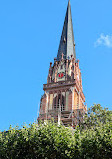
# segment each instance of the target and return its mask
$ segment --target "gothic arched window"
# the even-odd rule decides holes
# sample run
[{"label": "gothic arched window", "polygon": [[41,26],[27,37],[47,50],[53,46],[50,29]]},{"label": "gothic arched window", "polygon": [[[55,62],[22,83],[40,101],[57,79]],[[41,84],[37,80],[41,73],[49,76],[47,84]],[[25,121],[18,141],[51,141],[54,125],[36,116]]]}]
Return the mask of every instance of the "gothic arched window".
[{"label": "gothic arched window", "polygon": [[62,96],[62,102],[61,107],[61,111],[64,110],[65,110],[65,99],[63,95]]},{"label": "gothic arched window", "polygon": [[58,95],[58,100],[57,107],[58,109],[61,105],[61,94]]},{"label": "gothic arched window", "polygon": [[61,111],[65,110],[65,97],[61,94],[57,94],[59,95],[55,97],[54,100],[54,109],[61,109]]}]

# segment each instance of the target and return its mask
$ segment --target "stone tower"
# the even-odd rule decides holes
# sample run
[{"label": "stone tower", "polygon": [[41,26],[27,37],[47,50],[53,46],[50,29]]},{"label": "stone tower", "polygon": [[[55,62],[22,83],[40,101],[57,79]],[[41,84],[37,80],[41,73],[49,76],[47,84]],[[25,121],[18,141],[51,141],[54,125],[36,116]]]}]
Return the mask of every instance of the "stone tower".
[{"label": "stone tower", "polygon": [[60,123],[60,122],[64,124],[65,126],[70,125],[74,127],[78,124],[83,121],[84,114],[86,113],[87,109],[86,105],[84,104],[85,102],[85,97],[83,93],[82,84],[81,72],[79,66],[79,60],[76,59],[75,45],[74,40],[73,27],[72,22],[71,11],[70,0],[69,0],[66,13],[64,24],[63,28],[60,42],[57,57],[58,58],[54,58],[54,64],[50,63],[49,71],[48,73],[47,84],[43,84],[43,89],[45,92],[41,99],[40,106],[40,110],[39,114],[38,121],[43,120],[43,121],[52,119],[56,122]]}]

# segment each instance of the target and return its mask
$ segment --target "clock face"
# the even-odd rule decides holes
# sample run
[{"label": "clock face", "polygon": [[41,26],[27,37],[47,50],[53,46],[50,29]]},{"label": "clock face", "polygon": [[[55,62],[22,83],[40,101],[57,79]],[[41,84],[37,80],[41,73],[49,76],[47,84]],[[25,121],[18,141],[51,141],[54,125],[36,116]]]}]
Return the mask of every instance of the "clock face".
[{"label": "clock face", "polygon": [[61,72],[57,74],[57,77],[61,79],[62,78],[64,77],[64,72]]}]

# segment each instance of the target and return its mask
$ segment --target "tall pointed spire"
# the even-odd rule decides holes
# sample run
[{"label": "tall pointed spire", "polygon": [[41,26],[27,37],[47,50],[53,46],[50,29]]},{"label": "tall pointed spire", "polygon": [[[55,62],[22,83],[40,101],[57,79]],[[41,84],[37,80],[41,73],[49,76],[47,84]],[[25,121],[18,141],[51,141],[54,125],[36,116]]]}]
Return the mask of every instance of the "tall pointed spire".
[{"label": "tall pointed spire", "polygon": [[62,52],[64,55],[64,59],[66,59],[70,57],[72,54],[76,59],[75,48],[74,40],[73,27],[72,22],[71,9],[70,0],[68,2],[68,4],[66,14],[64,24],[62,33],[60,42],[57,56],[57,58],[58,62],[61,58]]}]

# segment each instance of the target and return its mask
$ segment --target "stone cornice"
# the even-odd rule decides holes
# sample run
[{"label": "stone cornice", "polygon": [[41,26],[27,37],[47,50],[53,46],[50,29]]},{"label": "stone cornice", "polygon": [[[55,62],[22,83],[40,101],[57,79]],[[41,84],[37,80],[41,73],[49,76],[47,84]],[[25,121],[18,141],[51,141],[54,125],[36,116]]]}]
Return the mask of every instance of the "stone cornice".
[{"label": "stone cornice", "polygon": [[70,80],[72,81],[62,81],[54,83],[44,84],[43,87],[44,91],[47,90],[51,89],[60,88],[58,89],[65,87],[75,86],[76,83],[75,80]]}]

